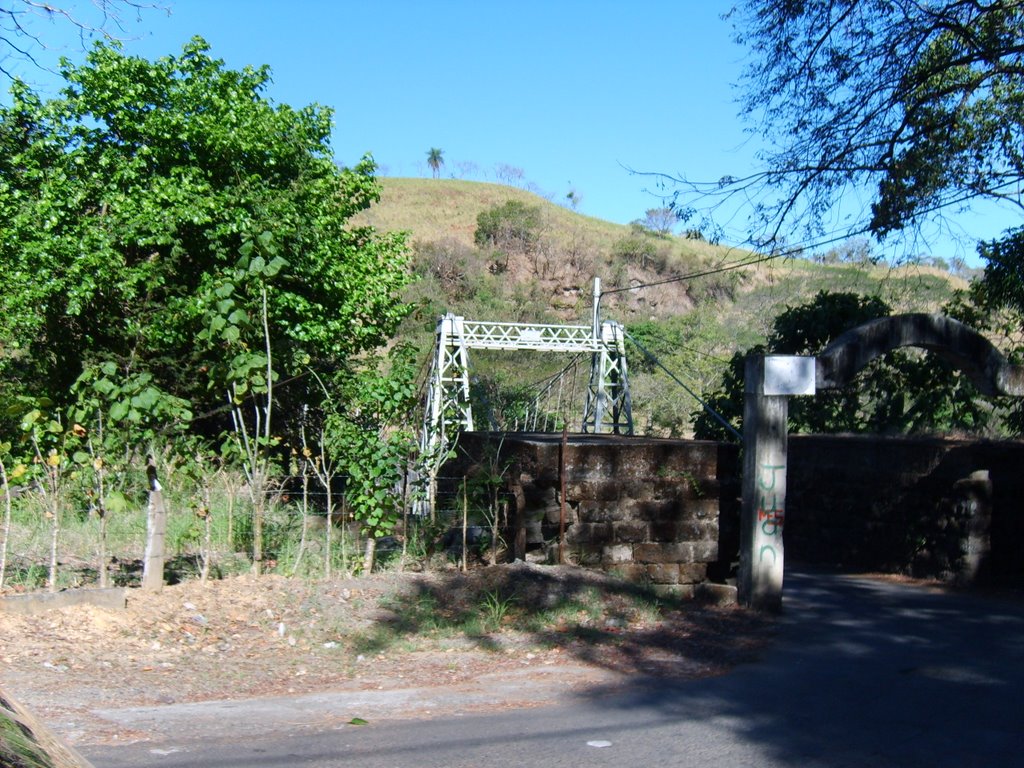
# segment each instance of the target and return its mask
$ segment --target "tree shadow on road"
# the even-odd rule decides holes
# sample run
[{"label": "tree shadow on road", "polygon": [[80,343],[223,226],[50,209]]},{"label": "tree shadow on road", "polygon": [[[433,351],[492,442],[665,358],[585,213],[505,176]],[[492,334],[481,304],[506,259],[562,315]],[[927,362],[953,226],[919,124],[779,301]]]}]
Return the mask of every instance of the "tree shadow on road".
[{"label": "tree shadow on road", "polygon": [[1019,693],[1024,683],[1024,610],[1019,601],[826,572],[788,572],[782,617],[776,624],[776,641],[763,652],[762,663],[742,666],[732,673],[697,685],[674,682],[655,675],[639,675],[623,684],[588,689],[584,698],[614,713],[672,729],[683,729],[734,744],[745,762],[754,753],[762,765],[864,765],[1019,765]]},{"label": "tree shadow on road", "polygon": [[624,674],[654,675],[664,678],[689,678],[717,674],[756,656],[774,634],[774,621],[768,616],[680,596],[660,594],[648,585],[631,583],[605,573],[567,566],[543,566],[520,563],[475,569],[467,573],[449,572],[421,575],[384,599],[372,626],[351,639],[354,649],[362,653],[379,653],[404,644],[438,643],[498,652],[517,647],[556,648],[581,663]]}]

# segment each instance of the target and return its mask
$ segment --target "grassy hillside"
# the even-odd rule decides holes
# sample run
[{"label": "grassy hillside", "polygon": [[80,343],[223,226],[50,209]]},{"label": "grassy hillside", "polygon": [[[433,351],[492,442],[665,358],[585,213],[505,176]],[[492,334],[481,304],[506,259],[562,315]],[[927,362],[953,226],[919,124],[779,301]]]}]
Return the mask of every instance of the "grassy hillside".
[{"label": "grassy hillside", "polygon": [[[630,227],[583,215],[528,191],[500,184],[460,180],[411,178],[384,178],[381,202],[365,214],[365,222],[382,229],[410,231],[416,240],[433,241],[454,238],[472,247],[479,213],[510,200],[517,200],[529,205],[540,206],[554,242],[562,248],[569,248],[575,239],[584,233],[589,244],[596,249],[610,250],[613,243],[629,233]],[[710,258],[722,250],[704,243],[677,239],[676,246],[682,252]]]},{"label": "grassy hillside", "polygon": [[[740,269],[718,269],[750,260],[757,254],[688,238],[656,235],[637,228],[588,217],[521,189],[495,184],[457,180],[384,178],[382,201],[360,216],[360,222],[385,230],[408,231],[413,248],[416,279],[406,296],[417,308],[402,330],[403,337],[414,342],[426,357],[430,354],[437,317],[448,312],[479,320],[590,324],[593,277],[600,277],[605,292],[601,304],[602,318],[618,320],[629,331],[640,332],[664,364],[693,391],[700,393],[715,386],[726,361],[732,354],[764,339],[776,315],[786,307],[804,304],[820,290],[849,291],[881,297],[897,311],[936,311],[964,282],[933,268],[821,264],[802,259],[785,259]],[[638,431],[684,435],[697,402],[660,370],[647,364],[634,347],[630,353],[634,407]],[[479,353],[472,360],[479,391],[507,410],[568,363],[564,358],[535,354]],[[477,245],[474,240],[480,214],[514,201],[537,212],[537,236],[526,248],[515,242]],[[578,419],[567,402],[558,407],[572,426]],[[494,426],[500,426],[514,418],[495,409]],[[687,278],[697,272],[717,272],[704,277]],[[581,382],[573,390],[582,403]]]}]

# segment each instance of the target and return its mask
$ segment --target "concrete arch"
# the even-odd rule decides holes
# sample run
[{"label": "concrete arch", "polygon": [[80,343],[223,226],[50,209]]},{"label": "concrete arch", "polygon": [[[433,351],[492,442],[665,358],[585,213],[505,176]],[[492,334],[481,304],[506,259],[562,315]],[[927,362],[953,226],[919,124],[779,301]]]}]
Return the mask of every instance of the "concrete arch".
[{"label": "concrete arch", "polygon": [[[738,599],[744,605],[775,610],[781,607],[784,570],[783,530],[786,511],[788,394],[780,394],[778,386],[766,387],[766,356],[753,354],[746,359],[744,406],[740,565],[738,583]],[[1024,397],[1024,367],[1010,365],[988,340],[965,324],[939,314],[908,314],[872,320],[841,335],[815,358],[815,386],[819,391],[844,386],[871,361],[901,346],[917,346],[933,352],[967,374],[983,394]]]},{"label": "concrete arch", "polygon": [[912,346],[927,349],[966,373],[981,393],[988,395],[1024,396],[1024,367],[1011,365],[986,338],[965,324],[943,315],[918,313],[892,316],[869,321],[844,333],[827,346],[816,358],[816,388],[821,389],[839,388],[848,384],[857,373],[873,360],[899,347]]}]

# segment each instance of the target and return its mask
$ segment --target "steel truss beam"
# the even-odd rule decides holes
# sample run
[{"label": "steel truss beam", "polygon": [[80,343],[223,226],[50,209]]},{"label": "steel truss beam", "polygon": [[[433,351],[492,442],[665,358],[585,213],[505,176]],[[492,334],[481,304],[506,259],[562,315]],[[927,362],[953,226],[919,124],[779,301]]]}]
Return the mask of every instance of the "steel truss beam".
[{"label": "steel truss beam", "polygon": [[473,431],[474,425],[471,403],[468,361],[470,349],[501,350],[525,350],[592,354],[591,370],[582,423],[582,432],[632,434],[633,427],[623,333],[620,325],[613,321],[587,326],[475,321],[448,313],[437,324],[435,351],[428,382],[424,423],[420,438],[421,456],[425,459],[431,484],[428,494],[433,504],[436,475],[459,431]]}]

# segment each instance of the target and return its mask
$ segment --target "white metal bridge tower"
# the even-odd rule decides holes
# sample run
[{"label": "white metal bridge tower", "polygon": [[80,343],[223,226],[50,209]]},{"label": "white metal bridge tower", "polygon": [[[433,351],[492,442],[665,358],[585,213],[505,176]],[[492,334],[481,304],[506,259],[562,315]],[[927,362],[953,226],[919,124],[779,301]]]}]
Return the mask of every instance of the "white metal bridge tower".
[{"label": "white metal bridge tower", "polygon": [[633,425],[627,367],[622,326],[614,321],[601,321],[599,315],[600,281],[595,278],[593,321],[591,326],[475,321],[448,313],[438,321],[434,357],[428,378],[426,406],[420,443],[421,453],[427,464],[431,487],[429,494],[432,504],[436,475],[459,431],[475,430],[470,398],[469,349],[524,350],[591,354],[591,368],[580,430],[585,433],[633,434]]}]

